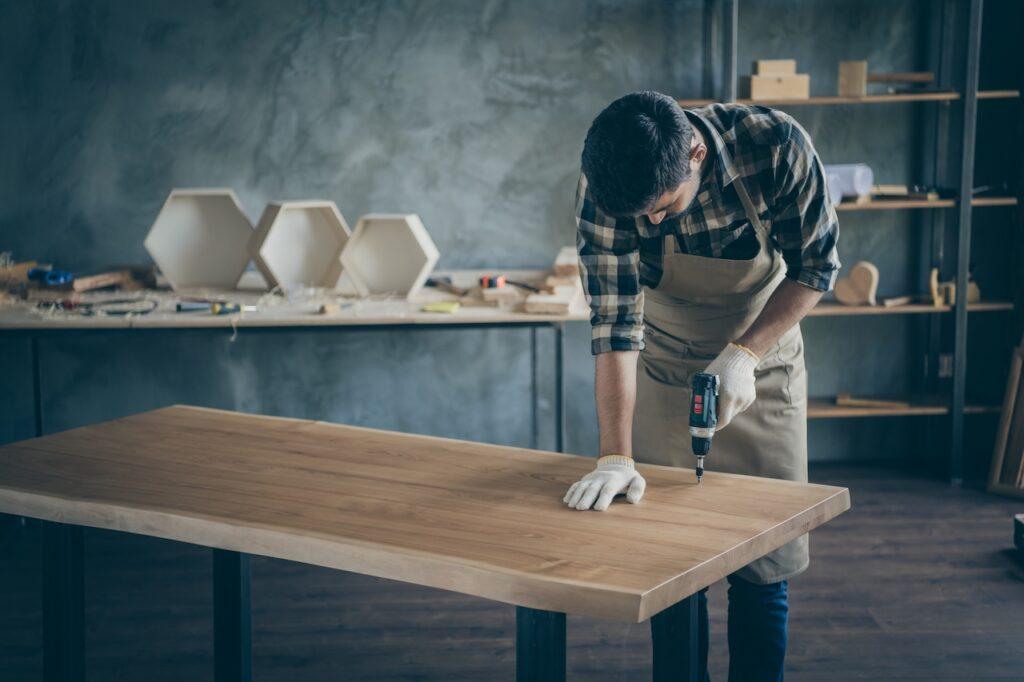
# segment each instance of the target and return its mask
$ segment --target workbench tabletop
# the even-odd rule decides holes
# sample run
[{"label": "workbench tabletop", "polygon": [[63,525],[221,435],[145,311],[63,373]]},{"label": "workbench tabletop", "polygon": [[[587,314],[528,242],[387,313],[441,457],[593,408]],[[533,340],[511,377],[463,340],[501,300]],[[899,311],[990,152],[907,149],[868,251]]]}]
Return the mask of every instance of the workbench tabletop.
[{"label": "workbench tabletop", "polygon": [[699,487],[691,470],[639,465],[649,484],[646,496],[638,506],[616,501],[607,512],[578,512],[562,506],[566,488],[594,466],[591,458],[330,424],[182,406],[176,406],[0,447],[0,512],[135,533],[312,564],[450,590],[532,608],[641,621],[850,508],[845,488],[708,472]]}]

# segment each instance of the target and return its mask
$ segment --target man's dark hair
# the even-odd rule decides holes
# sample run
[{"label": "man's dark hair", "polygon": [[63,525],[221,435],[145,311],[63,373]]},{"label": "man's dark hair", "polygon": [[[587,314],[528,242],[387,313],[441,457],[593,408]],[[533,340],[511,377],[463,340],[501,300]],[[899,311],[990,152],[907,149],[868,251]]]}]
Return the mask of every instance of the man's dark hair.
[{"label": "man's dark hair", "polygon": [[690,175],[688,160],[693,128],[680,106],[671,98],[658,92],[643,91],[629,94],[614,101],[595,118],[587,134],[581,160],[582,170],[587,179],[590,192],[601,210],[613,216],[638,216],[650,209],[660,196],[669,190],[674,189]]}]

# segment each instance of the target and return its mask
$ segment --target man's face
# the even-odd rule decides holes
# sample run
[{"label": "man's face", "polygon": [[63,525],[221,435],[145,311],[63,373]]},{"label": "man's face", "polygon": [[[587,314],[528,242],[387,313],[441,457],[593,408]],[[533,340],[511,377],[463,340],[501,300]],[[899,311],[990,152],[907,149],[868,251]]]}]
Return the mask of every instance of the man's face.
[{"label": "man's face", "polygon": [[651,224],[657,225],[668,218],[673,218],[685,213],[695,198],[700,185],[701,177],[701,166],[707,154],[707,148],[701,136],[695,131],[691,144],[689,161],[690,169],[690,176],[677,187],[664,193],[645,214]]}]

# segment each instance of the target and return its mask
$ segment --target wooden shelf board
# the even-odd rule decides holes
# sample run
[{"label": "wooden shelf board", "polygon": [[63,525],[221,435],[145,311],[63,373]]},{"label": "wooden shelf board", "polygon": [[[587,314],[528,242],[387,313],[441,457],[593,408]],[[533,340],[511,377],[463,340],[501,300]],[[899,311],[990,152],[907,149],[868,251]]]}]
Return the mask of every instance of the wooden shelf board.
[{"label": "wooden shelf board", "polygon": [[[957,206],[957,200],[953,199],[924,200],[919,199],[881,199],[860,203],[852,202],[843,202],[835,206],[837,211],[891,210],[904,209],[925,209],[948,208]],[[1001,206],[1012,206],[1017,205],[1018,201],[1016,197],[978,197],[971,200],[972,206],[980,207]]]},{"label": "wooden shelf board", "polygon": [[[871,315],[890,314],[938,314],[951,312],[954,307],[947,305],[937,307],[926,303],[909,304],[889,307],[879,305],[873,306],[849,306],[829,301],[817,305],[807,315],[811,317],[828,316]],[[968,305],[969,312],[987,312],[1013,310],[1013,302],[995,301],[984,301]]]},{"label": "wooden shelf board", "polygon": [[[887,94],[868,95],[861,97],[837,96],[820,96],[803,99],[764,99],[758,100],[738,99],[736,103],[745,104],[782,105],[790,106],[799,105],[807,106],[824,105],[874,104],[905,102],[951,101],[960,99],[960,93],[952,91],[940,92]],[[978,99],[1006,99],[1019,98],[1020,94],[1019,90],[989,90],[978,92]],[[681,99],[677,102],[683,107],[697,107],[715,103],[716,100],[706,99]]]},{"label": "wooden shelf board", "polygon": [[[925,397],[907,398],[883,398],[891,400],[902,400],[911,404],[906,407],[876,407],[842,406],[836,405],[833,398],[809,398],[808,403],[808,419],[833,418],[850,418],[941,415],[950,413],[950,407],[942,399]],[[998,413],[1001,408],[995,405],[967,405],[964,413],[974,414]]]},{"label": "wooden shelf board", "polygon": [[891,210],[906,209],[946,208],[955,206],[956,202],[952,199],[928,200],[904,199],[895,199],[889,200],[881,199],[861,203],[853,202],[842,202],[834,206],[837,211]]},{"label": "wooden shelf board", "polygon": [[[950,91],[944,92],[910,93],[868,95],[861,97],[839,96],[820,96],[803,99],[737,99],[738,104],[749,104],[797,106],[830,105],[865,104],[875,104],[905,102],[952,101],[960,98],[960,93]],[[683,99],[677,100],[681,107],[692,107],[712,104],[716,100],[700,99]]]},{"label": "wooden shelf board", "polygon": [[1020,90],[1009,89],[1007,90],[994,90],[978,91],[978,99],[1012,99],[1020,97]]},{"label": "wooden shelf board", "polygon": [[980,207],[993,206],[1014,206],[1018,204],[1018,200],[1017,197],[977,197],[972,199],[972,206]]}]

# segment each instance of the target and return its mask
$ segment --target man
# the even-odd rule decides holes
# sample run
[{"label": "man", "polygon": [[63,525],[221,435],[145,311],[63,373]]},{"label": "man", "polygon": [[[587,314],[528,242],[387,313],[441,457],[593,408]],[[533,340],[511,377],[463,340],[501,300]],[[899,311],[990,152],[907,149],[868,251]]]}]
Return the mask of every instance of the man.
[{"label": "man", "polygon": [[[629,502],[639,502],[646,486],[632,461],[690,467],[695,463],[687,431],[691,375],[702,370],[720,376],[718,427],[707,469],[806,481],[806,380],[799,322],[834,283],[839,266],[836,250],[838,223],[826,189],[823,168],[807,134],[789,115],[763,107],[721,104],[685,111],[672,99],[656,92],[637,92],[612,102],[593,122],[585,142],[576,203],[580,265],[590,306],[601,455],[595,470],[570,488],[563,501],[577,510],[606,510],[615,495],[624,494]],[[781,680],[786,645],[787,579],[805,570],[809,561],[806,535],[729,576],[729,623],[730,681]],[[707,605],[704,591],[699,597],[704,661],[707,655]]]}]

